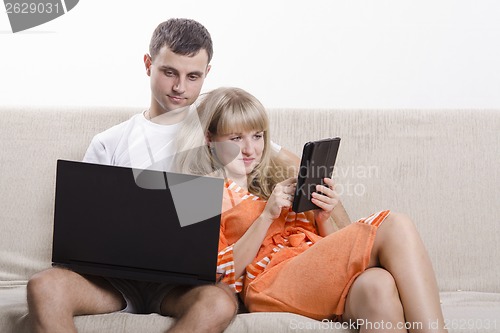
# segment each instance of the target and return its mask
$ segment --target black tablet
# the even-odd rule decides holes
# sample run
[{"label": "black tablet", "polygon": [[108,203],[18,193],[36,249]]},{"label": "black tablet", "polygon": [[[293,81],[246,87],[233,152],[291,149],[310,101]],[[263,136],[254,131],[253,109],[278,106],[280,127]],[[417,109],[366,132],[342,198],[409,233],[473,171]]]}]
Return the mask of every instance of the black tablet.
[{"label": "black tablet", "polygon": [[296,213],[319,208],[311,202],[311,194],[316,191],[316,185],[320,184],[324,184],[323,178],[331,178],[333,171],[340,143],[340,137],[334,137],[321,140],[308,142],[304,145],[303,150],[295,194],[292,206],[292,210]]}]

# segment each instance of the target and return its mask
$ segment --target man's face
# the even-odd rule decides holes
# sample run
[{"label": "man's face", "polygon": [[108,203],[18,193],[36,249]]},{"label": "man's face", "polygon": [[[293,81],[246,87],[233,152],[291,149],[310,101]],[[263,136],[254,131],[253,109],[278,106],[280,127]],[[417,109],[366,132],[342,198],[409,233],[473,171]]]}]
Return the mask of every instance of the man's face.
[{"label": "man's face", "polygon": [[183,107],[188,106],[195,102],[199,95],[205,78],[210,69],[207,52],[203,49],[193,56],[186,56],[177,54],[171,51],[168,47],[164,46],[156,56],[152,60],[148,54],[144,58],[148,76],[150,76],[152,97],[151,106],[151,113],[155,116]]}]

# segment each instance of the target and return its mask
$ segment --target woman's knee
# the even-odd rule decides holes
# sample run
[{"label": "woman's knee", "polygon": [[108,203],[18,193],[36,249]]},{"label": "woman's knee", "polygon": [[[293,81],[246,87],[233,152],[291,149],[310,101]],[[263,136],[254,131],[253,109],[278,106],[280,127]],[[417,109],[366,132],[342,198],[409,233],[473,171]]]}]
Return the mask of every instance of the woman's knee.
[{"label": "woman's knee", "polygon": [[415,225],[410,217],[402,213],[392,212],[386,217],[386,221],[382,223],[381,227],[386,227],[397,230],[398,232],[407,231],[405,232],[415,233],[416,229]]},{"label": "woman's knee", "polygon": [[346,303],[346,312],[351,319],[356,319],[369,316],[374,317],[386,317],[386,314],[401,316],[403,313],[402,305],[394,278],[389,272],[381,268],[372,268],[363,272],[354,282],[349,292]]},{"label": "woman's knee", "polygon": [[398,293],[395,281],[392,275],[384,269],[378,268],[373,268],[367,270],[361,274],[355,282],[359,293],[363,295],[364,297],[370,304],[377,305],[385,299],[399,299]]},{"label": "woman's knee", "polygon": [[420,243],[420,236],[416,227],[412,220],[405,214],[391,212],[386,218],[386,219],[378,228],[373,246],[370,264],[371,267],[376,266],[381,266],[379,261],[383,251],[392,255],[399,248],[408,246],[413,244]]}]

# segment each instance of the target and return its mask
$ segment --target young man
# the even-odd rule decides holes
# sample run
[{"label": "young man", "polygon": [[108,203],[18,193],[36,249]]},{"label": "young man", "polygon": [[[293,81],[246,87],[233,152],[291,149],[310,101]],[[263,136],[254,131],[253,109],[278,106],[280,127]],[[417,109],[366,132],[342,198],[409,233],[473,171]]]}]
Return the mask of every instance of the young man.
[{"label": "young man", "polygon": [[[160,24],[153,33],[149,53],[144,56],[144,63],[151,82],[151,102],[148,110],[95,136],[88,149],[83,161],[104,164],[170,170],[169,157],[175,153],[172,142],[190,106],[199,96],[204,80],[210,69],[210,61],[212,57],[212,42],[209,32],[198,22],[186,19],[172,19]],[[28,305],[35,332],[77,332],[72,317],[78,315],[107,313],[124,310],[135,313],[158,313],[178,318],[168,332],[221,332],[227,327],[237,311],[237,302],[234,294],[223,284],[189,288],[167,284],[162,284],[84,276],[66,269],[52,268],[32,276],[28,284]]]}]

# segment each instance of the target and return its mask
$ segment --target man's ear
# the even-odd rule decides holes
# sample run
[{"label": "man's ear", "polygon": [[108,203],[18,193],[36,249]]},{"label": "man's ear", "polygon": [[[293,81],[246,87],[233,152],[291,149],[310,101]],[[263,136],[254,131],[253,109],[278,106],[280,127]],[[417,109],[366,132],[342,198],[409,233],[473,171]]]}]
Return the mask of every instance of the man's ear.
[{"label": "man's ear", "polygon": [[151,68],[150,68],[152,64],[152,60],[150,55],[149,54],[145,54],[143,58],[145,67],[146,69],[146,73],[149,77],[151,73]]},{"label": "man's ear", "polygon": [[205,74],[205,78],[207,76],[210,71],[211,67],[210,63],[209,65],[207,65],[206,71]]}]

